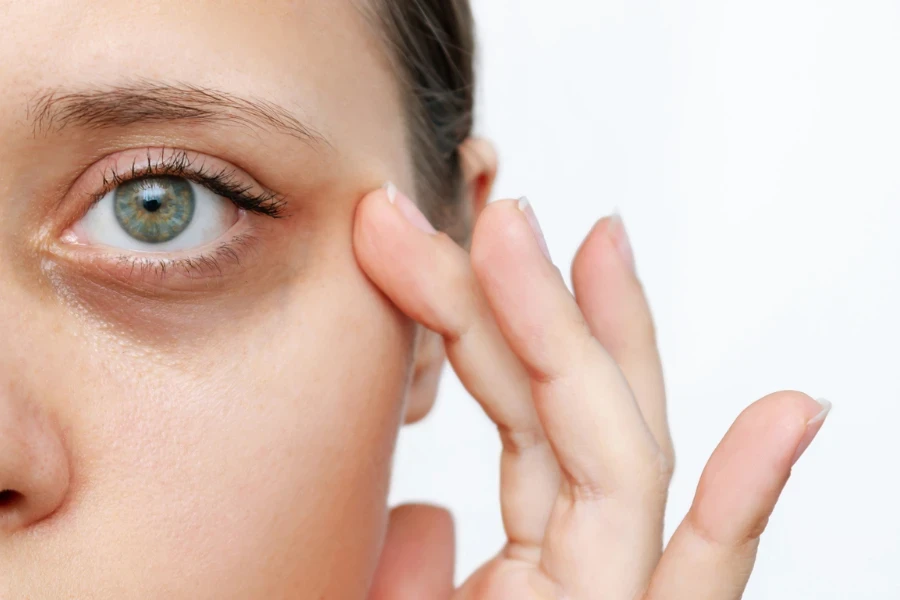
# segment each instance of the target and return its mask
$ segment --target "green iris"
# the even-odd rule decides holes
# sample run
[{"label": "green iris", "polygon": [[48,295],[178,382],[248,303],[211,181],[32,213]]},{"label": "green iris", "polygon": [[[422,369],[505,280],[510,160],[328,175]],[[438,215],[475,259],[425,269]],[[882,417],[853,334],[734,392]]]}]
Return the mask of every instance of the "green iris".
[{"label": "green iris", "polygon": [[194,215],[195,199],[193,190],[188,181],[175,177],[153,177],[133,180],[120,185],[116,190],[114,196],[114,212],[119,223],[130,236],[140,241],[151,243],[164,243],[177,237],[188,227]]}]

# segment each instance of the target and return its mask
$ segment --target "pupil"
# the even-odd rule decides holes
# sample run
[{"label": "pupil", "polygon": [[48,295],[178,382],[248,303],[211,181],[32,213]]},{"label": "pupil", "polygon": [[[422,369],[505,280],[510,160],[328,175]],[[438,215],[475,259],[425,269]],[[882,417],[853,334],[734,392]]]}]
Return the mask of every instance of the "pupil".
[{"label": "pupil", "polygon": [[142,203],[144,209],[149,212],[155,212],[159,210],[162,205],[161,201],[157,198],[145,198]]}]

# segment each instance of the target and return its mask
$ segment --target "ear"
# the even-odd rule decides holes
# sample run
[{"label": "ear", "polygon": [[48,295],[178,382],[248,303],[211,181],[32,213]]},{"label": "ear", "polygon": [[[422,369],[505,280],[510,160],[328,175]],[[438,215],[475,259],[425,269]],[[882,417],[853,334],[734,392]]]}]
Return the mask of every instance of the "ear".
[{"label": "ear", "polygon": [[469,137],[460,145],[459,150],[463,177],[467,188],[468,206],[474,222],[486,205],[490,197],[498,169],[498,158],[493,144],[486,139]]},{"label": "ear", "polygon": [[[443,340],[438,334],[419,326],[417,332],[415,359],[405,418],[407,424],[414,423],[422,419],[429,413],[435,402],[441,373],[446,358]],[[485,139],[469,137],[460,145],[459,150],[463,178],[466,189],[466,200],[465,213],[471,216],[469,227],[482,211],[489,200],[498,169],[498,161],[496,152],[492,144]]]},{"label": "ear", "polygon": [[434,406],[441,374],[446,358],[443,340],[441,336],[419,325],[417,328],[415,346],[415,357],[413,366],[412,379],[409,390],[405,418],[405,424],[416,423],[424,418]]}]

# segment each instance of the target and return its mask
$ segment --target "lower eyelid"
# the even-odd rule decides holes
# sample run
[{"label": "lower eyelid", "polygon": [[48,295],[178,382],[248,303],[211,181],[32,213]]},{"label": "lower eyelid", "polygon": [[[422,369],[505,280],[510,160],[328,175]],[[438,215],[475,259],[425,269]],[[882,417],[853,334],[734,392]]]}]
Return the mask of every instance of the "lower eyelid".
[{"label": "lower eyelid", "polygon": [[111,286],[138,293],[182,292],[207,291],[217,283],[239,275],[256,266],[263,233],[249,227],[226,239],[197,252],[172,254],[128,253],[112,248],[58,245],[53,251],[56,258],[61,258],[69,274],[81,278],[91,279],[102,286]]}]

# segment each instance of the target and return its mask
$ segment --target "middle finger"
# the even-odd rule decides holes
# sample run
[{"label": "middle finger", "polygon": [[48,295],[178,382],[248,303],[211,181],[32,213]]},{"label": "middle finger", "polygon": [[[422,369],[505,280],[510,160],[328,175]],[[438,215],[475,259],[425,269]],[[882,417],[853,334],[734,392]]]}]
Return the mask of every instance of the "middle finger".
[{"label": "middle finger", "polygon": [[667,480],[664,474],[665,460],[618,365],[593,336],[581,310],[556,269],[542,251],[541,234],[528,202],[503,201],[489,205],[475,228],[472,255],[474,269],[504,337],[529,372],[533,400],[546,433],[566,477],[566,485],[549,523],[541,565],[574,598],[634,598],[646,583],[657,558],[660,536],[658,516],[663,509]]},{"label": "middle finger", "polygon": [[392,189],[393,202],[386,190],[379,190],[364,198],[358,209],[354,231],[354,246],[361,266],[378,287],[407,315],[444,338],[448,357],[461,381],[500,429],[503,446],[501,462],[501,500],[504,523],[510,543],[508,550],[514,557],[537,563],[547,521],[559,488],[560,473],[530,398],[529,380],[526,372],[501,335],[472,271],[468,254],[447,236],[435,233],[406,196]]}]

